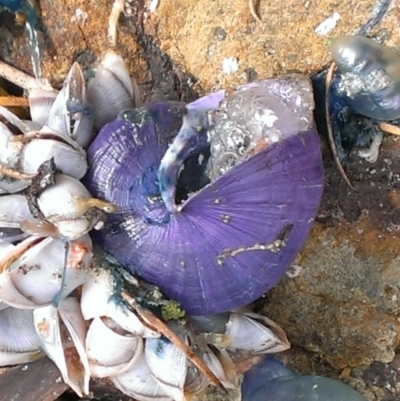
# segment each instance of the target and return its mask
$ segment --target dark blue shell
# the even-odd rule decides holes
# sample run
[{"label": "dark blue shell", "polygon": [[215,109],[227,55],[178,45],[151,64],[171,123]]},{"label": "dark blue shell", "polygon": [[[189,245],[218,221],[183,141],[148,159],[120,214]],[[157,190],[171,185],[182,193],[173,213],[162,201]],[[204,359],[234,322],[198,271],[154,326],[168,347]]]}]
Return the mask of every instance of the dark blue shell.
[{"label": "dark blue shell", "polygon": [[317,376],[304,376],[297,374],[286,367],[280,362],[276,360],[271,356],[266,356],[263,360],[244,375],[244,379],[242,385],[242,401],[349,401],[367,401],[367,399],[350,387],[340,382],[325,377]]},{"label": "dark blue shell", "polygon": [[[267,146],[263,143],[257,150],[227,172],[202,188],[182,203],[178,212],[172,213],[166,208],[159,189],[158,172],[160,162],[182,123],[182,108],[170,103],[158,103],[126,113],[104,127],[88,151],[90,168],[85,181],[93,195],[117,205],[119,212],[109,216],[104,229],[97,233],[97,241],[125,267],[145,280],[157,285],[171,298],[179,301],[189,314],[198,315],[218,313],[250,303],[270,289],[279,281],[298,253],[308,235],[318,208],[323,186],[323,170],[318,136],[313,125],[307,131],[297,132],[285,139]],[[193,172],[188,162],[183,173],[189,182]],[[290,121],[284,121],[284,126],[290,127]]]},{"label": "dark blue shell", "polygon": [[348,105],[355,111],[362,115],[375,119],[388,121],[400,118],[400,56],[390,48],[364,36],[355,35],[353,36],[339,36],[330,43],[329,48],[331,55],[341,74],[342,84],[346,92]]}]

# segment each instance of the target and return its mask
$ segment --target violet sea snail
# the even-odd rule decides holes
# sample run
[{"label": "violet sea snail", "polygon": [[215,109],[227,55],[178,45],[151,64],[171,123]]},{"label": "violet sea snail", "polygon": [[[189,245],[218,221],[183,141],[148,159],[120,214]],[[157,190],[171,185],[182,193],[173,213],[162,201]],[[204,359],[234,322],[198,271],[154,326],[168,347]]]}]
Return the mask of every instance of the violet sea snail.
[{"label": "violet sea snail", "polygon": [[186,107],[176,103],[157,103],[141,108],[124,112],[102,129],[88,150],[89,171],[84,182],[93,195],[117,206],[118,212],[108,217],[104,229],[95,236],[99,244],[125,267],[145,280],[156,284],[170,297],[178,301],[189,314],[198,315],[218,313],[240,307],[257,299],[277,283],[293,261],[306,239],[318,209],[324,180],[319,140],[313,120],[314,99],[309,78],[299,73],[241,86],[231,94],[221,91],[202,98]]}]

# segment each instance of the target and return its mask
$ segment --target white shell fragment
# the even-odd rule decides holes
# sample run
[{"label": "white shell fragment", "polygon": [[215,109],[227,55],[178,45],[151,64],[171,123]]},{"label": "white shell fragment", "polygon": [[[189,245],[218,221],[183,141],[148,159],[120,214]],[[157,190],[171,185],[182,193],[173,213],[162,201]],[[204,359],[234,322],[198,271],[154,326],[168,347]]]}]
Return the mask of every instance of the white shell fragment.
[{"label": "white shell fragment", "polygon": [[321,36],[325,36],[331,32],[336,26],[338,22],[341,18],[340,14],[338,12],[334,12],[332,15],[322,22],[315,28],[315,32],[316,34]]},{"label": "white shell fragment", "polygon": [[117,34],[118,20],[120,15],[123,11],[124,10],[125,0],[114,0],[111,12],[109,17],[108,28],[108,39],[111,46],[115,46],[117,42]]}]

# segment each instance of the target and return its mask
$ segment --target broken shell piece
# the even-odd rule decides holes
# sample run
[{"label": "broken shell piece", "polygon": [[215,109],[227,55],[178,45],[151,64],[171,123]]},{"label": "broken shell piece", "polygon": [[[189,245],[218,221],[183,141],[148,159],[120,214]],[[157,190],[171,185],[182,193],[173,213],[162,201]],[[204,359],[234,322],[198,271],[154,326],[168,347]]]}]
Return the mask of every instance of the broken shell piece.
[{"label": "broken shell piece", "polygon": [[[21,247],[22,254],[15,257],[9,253],[6,257],[10,259],[10,263],[6,263],[6,268],[0,275],[0,299],[8,304],[18,308],[35,308],[51,304],[55,296],[59,293],[65,264],[65,242],[56,238],[38,238],[30,237],[17,246],[6,244],[15,252]],[[90,264],[92,255],[92,246],[90,237],[87,235],[70,243],[69,248],[67,264],[65,272],[65,285],[62,290],[62,295],[65,297],[78,287],[84,283],[87,278],[87,270]]]},{"label": "broken shell piece", "polygon": [[118,20],[121,13],[123,12],[124,8],[125,0],[114,0],[111,12],[109,17],[108,28],[108,39],[110,43],[111,46],[115,46],[117,42],[117,34]]},{"label": "broken shell piece", "polygon": [[35,327],[43,349],[49,357],[56,364],[62,375],[64,381],[81,397],[89,394],[89,388],[90,370],[84,346],[86,331],[86,325],[81,313],[78,300],[70,297],[62,300],[59,305],[58,309],[51,306],[36,309],[34,312],[34,319]]},{"label": "broken shell piece", "polygon": [[33,322],[33,318],[32,311],[16,309],[8,306],[7,308],[0,311],[0,366],[4,366],[23,363],[31,362],[43,356],[40,346],[40,342],[37,336]]},{"label": "broken shell piece", "polygon": [[106,377],[115,375],[121,373],[135,363],[138,358],[143,354],[143,341],[141,337],[127,332],[114,323],[111,319],[103,318],[95,318],[91,323],[86,336],[86,351],[89,362],[92,377]]}]

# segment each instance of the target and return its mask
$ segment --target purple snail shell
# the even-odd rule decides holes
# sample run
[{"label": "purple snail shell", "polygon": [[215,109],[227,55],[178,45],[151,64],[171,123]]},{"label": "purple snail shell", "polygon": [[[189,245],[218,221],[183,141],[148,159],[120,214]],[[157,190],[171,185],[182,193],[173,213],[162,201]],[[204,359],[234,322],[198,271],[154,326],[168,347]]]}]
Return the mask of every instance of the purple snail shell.
[{"label": "purple snail shell", "polygon": [[358,35],[352,36],[340,36],[332,40],[328,47],[334,61],[342,75],[343,80],[350,107],[359,114],[375,119],[388,121],[400,118],[400,55],[393,50],[371,39]]},{"label": "purple snail shell", "polygon": [[[158,103],[125,112],[102,129],[88,150],[89,169],[85,182],[92,195],[115,204],[119,211],[107,217],[105,227],[95,235],[98,243],[130,271],[147,281],[156,284],[171,298],[177,300],[191,316],[219,313],[251,303],[273,287],[282,277],[305,242],[318,209],[324,182],[320,145],[313,119],[313,94],[309,79],[300,73],[246,85],[229,94],[221,91],[198,100],[184,108],[178,103]],[[183,179],[187,183],[186,196],[182,196],[177,188]],[[208,160],[208,166],[204,167],[203,159]]]}]

